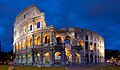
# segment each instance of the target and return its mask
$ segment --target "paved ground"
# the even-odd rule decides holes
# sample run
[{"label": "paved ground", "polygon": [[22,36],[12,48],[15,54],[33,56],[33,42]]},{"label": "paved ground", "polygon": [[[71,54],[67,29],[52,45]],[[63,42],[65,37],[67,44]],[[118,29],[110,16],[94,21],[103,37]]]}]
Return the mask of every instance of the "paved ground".
[{"label": "paved ground", "polygon": [[67,70],[99,70],[94,67],[99,66],[109,66],[111,64],[107,63],[100,63],[102,64],[98,63],[100,64],[93,64],[85,65],[87,64],[79,65],[65,66],[69,69]]},{"label": "paved ground", "polygon": [[86,66],[67,66],[68,70],[96,70],[94,67]]}]

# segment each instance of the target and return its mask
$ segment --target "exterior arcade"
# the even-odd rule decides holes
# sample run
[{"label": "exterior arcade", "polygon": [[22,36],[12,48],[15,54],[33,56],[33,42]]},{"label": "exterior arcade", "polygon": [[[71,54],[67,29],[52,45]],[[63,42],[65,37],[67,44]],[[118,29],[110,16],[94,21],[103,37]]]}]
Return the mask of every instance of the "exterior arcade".
[{"label": "exterior arcade", "polygon": [[91,63],[95,63],[104,62],[104,40],[101,36],[96,33],[89,30],[78,28],[71,27],[67,28],[63,28],[59,30],[56,29],[52,26],[46,26],[45,17],[43,12],[39,11],[39,10],[35,5],[31,5],[22,11],[16,18],[14,24],[14,40],[13,44],[14,56],[14,64],[23,65],[59,65],[72,64]]}]

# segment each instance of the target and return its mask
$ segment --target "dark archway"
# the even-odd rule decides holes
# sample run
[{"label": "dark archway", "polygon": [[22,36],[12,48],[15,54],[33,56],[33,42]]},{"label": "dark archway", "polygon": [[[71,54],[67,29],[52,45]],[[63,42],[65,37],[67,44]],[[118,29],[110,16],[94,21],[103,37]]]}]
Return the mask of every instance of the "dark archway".
[{"label": "dark archway", "polygon": [[37,23],[37,28],[40,28],[40,22]]},{"label": "dark archway", "polygon": [[45,42],[43,43],[47,44],[50,43],[50,36],[49,35],[45,35]]},{"label": "dark archway", "polygon": [[54,57],[55,55],[55,64],[61,64],[62,56],[61,57],[61,52],[55,52]]},{"label": "dark archway", "polygon": [[85,40],[88,40],[88,35],[86,35],[85,38]]},{"label": "dark archway", "polygon": [[88,65],[89,62],[89,55],[87,53],[85,56],[85,60]]},{"label": "dark archway", "polygon": [[93,63],[93,55],[90,55],[90,63]]},{"label": "dark archway", "polygon": [[56,39],[58,44],[59,42],[59,44],[62,43],[61,37],[57,37]]},{"label": "dark archway", "polygon": [[85,45],[85,49],[88,50],[88,42],[86,40]]},{"label": "dark archway", "polygon": [[92,53],[93,50],[93,46],[91,41],[90,43],[90,50]]},{"label": "dark archway", "polygon": [[70,36],[66,36],[65,39],[65,44],[71,44],[72,42],[71,37]]},{"label": "dark archway", "polygon": [[97,63],[97,56],[95,54],[95,63]]}]

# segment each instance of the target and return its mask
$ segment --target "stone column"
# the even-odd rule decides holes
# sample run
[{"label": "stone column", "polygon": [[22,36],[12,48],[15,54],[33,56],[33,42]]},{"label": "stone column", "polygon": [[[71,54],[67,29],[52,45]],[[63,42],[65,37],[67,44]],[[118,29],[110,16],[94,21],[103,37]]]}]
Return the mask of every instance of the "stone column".
[{"label": "stone column", "polygon": [[51,29],[50,34],[50,44],[54,43],[53,42],[53,31]]},{"label": "stone column", "polygon": [[41,32],[40,35],[40,44],[43,44],[43,32]]},{"label": "stone column", "polygon": [[43,59],[44,55],[43,57],[44,54],[42,50],[40,53],[40,65],[44,64],[43,63]]},{"label": "stone column", "polygon": [[[93,40],[92,47],[93,47],[93,52],[92,52],[92,55],[93,55],[93,63],[95,63],[95,54],[94,54],[95,53],[95,46],[94,46],[94,41]],[[93,39],[94,40],[94,39]]]},{"label": "stone column", "polygon": [[81,51],[80,53],[81,63],[84,63],[84,51]]},{"label": "stone column", "polygon": [[35,64],[34,53],[34,33],[32,36],[32,64],[34,65]]},{"label": "stone column", "polygon": [[65,66],[65,52],[66,51],[62,50],[62,62],[61,60],[63,66],[64,64]]},{"label": "stone column", "polygon": [[96,54],[97,58],[96,59],[98,64],[98,43],[95,44],[97,44],[96,47]]},{"label": "stone column", "polygon": [[28,47],[27,44],[28,46],[28,41],[26,36],[26,49],[28,49]]},{"label": "stone column", "polygon": [[90,64],[90,34],[88,37],[88,50],[89,62]]},{"label": "stone column", "polygon": [[21,38],[21,49],[22,51],[23,49],[23,43],[22,42],[23,42]]},{"label": "stone column", "polygon": [[17,54],[17,62],[16,63],[20,64],[19,61],[20,57],[19,59],[19,54]]},{"label": "stone column", "polygon": [[52,65],[53,64],[53,60],[54,56],[53,55],[53,51],[51,49],[50,54],[50,64]]},{"label": "stone column", "polygon": [[71,53],[72,55],[72,64],[75,64],[75,51],[73,49]]},{"label": "stone column", "polygon": [[52,64],[54,64],[55,58],[54,52],[56,51],[51,50],[51,56],[52,54],[51,58],[52,56],[51,62],[52,60]]},{"label": "stone column", "polygon": [[83,38],[84,42],[83,51],[83,62],[85,62],[85,57],[86,53],[85,48],[85,35]]},{"label": "stone column", "polygon": [[18,53],[19,51],[19,40],[18,42]]},{"label": "stone column", "polygon": [[28,61],[28,55],[26,51],[26,66]]}]

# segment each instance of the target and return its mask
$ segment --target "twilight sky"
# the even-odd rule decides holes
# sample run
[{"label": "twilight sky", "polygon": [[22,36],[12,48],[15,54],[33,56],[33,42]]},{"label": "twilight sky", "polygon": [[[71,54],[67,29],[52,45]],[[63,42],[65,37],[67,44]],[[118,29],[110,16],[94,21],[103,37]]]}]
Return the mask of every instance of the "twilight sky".
[{"label": "twilight sky", "polygon": [[105,47],[108,49],[115,49],[120,50],[120,0],[0,0],[0,40],[2,43],[2,50],[6,51],[10,51],[12,49],[13,37],[13,26],[15,17],[24,9],[30,5],[33,4],[35,4],[40,10],[41,11],[45,13],[46,21],[47,25],[53,25],[57,28],[67,27],[71,26],[83,28],[88,29],[94,31],[104,37],[105,41]]}]

